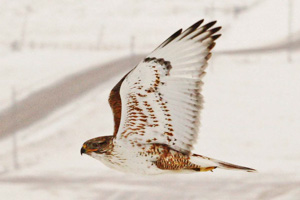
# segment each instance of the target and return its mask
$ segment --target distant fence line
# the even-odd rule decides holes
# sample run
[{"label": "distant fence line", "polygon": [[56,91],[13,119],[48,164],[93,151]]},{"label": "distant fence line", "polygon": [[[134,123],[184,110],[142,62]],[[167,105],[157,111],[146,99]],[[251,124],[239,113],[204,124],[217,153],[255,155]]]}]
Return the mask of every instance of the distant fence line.
[{"label": "distant fence line", "polygon": [[110,50],[124,48],[129,48],[130,44],[128,41],[128,45],[110,44],[99,44],[91,42],[54,42],[34,41],[30,41],[23,44],[19,41],[15,40],[17,41],[12,41],[9,43],[2,44],[7,47],[14,51],[17,51],[24,48],[28,48],[33,50],[36,49],[65,49],[70,50],[68,49],[81,50],[90,50],[94,51],[103,50]]}]

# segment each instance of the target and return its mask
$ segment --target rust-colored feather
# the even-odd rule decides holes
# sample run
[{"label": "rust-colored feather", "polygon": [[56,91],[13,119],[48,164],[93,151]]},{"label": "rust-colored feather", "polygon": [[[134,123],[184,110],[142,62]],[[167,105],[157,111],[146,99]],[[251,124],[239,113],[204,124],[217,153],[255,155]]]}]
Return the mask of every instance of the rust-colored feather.
[{"label": "rust-colored feather", "polygon": [[124,80],[131,71],[125,75],[114,87],[111,91],[109,96],[109,100],[108,100],[113,113],[114,119],[114,132],[113,136],[115,137],[117,134],[119,127],[121,118],[121,114],[122,106],[120,94],[120,88]]}]

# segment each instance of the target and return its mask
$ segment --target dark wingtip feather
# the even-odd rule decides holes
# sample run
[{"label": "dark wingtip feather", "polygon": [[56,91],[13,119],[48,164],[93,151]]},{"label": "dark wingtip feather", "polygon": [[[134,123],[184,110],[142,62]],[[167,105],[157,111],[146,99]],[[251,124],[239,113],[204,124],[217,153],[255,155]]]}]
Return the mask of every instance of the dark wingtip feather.
[{"label": "dark wingtip feather", "polygon": [[164,47],[165,46],[180,35],[182,31],[182,29],[179,29],[178,31],[173,34],[158,47],[159,48],[160,47]]},{"label": "dark wingtip feather", "polygon": [[219,38],[222,34],[219,34],[211,36],[212,40],[215,40]]},{"label": "dark wingtip feather", "polygon": [[180,29],[168,38],[171,39],[172,38],[173,39],[180,35],[182,31],[182,29]]},{"label": "dark wingtip feather", "polygon": [[219,31],[222,27],[219,26],[219,27],[214,28],[210,30],[211,35]]},{"label": "dark wingtip feather", "polygon": [[181,38],[180,36],[180,40],[182,39],[194,31],[203,23],[204,19],[203,19],[201,20],[200,20],[188,28],[183,32]]},{"label": "dark wingtip feather", "polygon": [[[209,31],[210,34],[205,38],[202,38],[201,41],[207,38],[207,37],[211,37],[213,41],[214,40],[215,40],[221,36],[221,34],[213,35],[213,34],[217,32],[222,28],[221,26],[214,28],[210,30],[209,29],[217,23],[217,21],[213,21],[206,24],[201,27],[200,27],[204,21],[204,19],[202,19],[198,21],[184,31],[182,33],[182,29],[179,30],[173,34],[166,40],[160,45],[155,49],[162,48],[166,46],[175,39],[178,38],[176,39],[180,40],[184,38],[196,30],[200,30],[196,33],[198,34],[192,35],[194,36],[190,38],[192,39],[196,37],[206,31]],[[212,45],[208,48],[212,49],[213,47],[213,45]]]},{"label": "dark wingtip feather", "polygon": [[197,28],[204,22],[204,19],[202,19],[200,20],[191,26],[190,28],[196,29]]},{"label": "dark wingtip feather", "polygon": [[[214,21],[210,22],[204,25],[198,30],[201,30],[190,39],[192,39],[207,31],[208,31],[209,28],[210,28],[215,24],[216,24],[217,21]],[[222,28],[216,27],[216,28],[209,30],[210,32],[210,35],[214,34],[211,32],[211,31],[216,32]],[[201,41],[204,39],[205,39],[204,37]]]},{"label": "dark wingtip feather", "polygon": [[209,23],[208,23],[202,27],[205,31],[206,30],[210,28],[215,24],[216,24],[217,21],[213,21]]}]

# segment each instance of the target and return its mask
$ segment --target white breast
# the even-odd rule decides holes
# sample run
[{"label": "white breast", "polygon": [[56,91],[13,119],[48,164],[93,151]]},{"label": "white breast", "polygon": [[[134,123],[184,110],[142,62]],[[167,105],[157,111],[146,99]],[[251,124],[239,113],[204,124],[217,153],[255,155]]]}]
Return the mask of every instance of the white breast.
[{"label": "white breast", "polygon": [[122,145],[115,144],[113,153],[111,155],[92,153],[91,156],[96,159],[101,161],[104,164],[109,167],[119,171],[130,173],[150,175],[151,174],[158,174],[165,173],[166,170],[162,170],[158,168],[157,167],[154,162],[158,159],[158,155],[148,155],[144,153],[143,152],[142,147],[134,146],[134,147],[130,144],[126,144],[122,143]]}]

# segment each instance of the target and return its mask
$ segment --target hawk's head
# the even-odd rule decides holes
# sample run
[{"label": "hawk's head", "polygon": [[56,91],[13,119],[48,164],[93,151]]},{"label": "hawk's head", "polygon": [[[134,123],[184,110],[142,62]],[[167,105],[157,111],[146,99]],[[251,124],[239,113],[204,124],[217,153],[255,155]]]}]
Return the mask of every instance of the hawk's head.
[{"label": "hawk's head", "polygon": [[85,153],[86,154],[91,155],[92,152],[99,154],[107,153],[111,151],[113,148],[113,136],[104,136],[95,138],[89,140],[84,143],[81,149],[81,154]]}]

